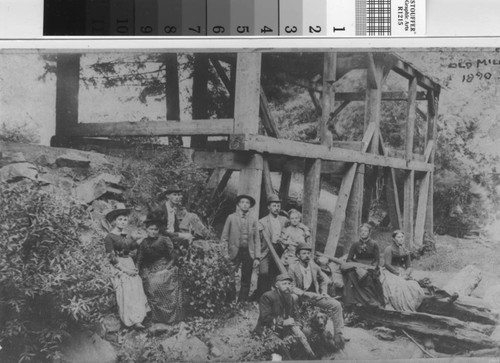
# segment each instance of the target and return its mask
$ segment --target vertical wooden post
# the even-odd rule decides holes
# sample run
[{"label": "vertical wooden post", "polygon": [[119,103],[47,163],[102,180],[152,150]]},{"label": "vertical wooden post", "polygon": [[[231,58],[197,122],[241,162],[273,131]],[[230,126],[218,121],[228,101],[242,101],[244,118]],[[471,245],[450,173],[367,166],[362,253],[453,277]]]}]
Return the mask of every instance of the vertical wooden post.
[{"label": "vertical wooden post", "polygon": [[[429,160],[430,163],[434,163],[435,157],[435,152],[437,145],[437,120],[438,110],[439,90],[435,91],[428,91],[427,95],[428,111],[428,134],[427,139],[428,144],[432,139],[433,146]],[[433,235],[434,228],[433,223],[433,196],[434,190],[433,186],[434,180],[434,172],[430,172],[429,179],[429,188],[427,202],[427,207],[425,225],[425,230],[428,234]]]},{"label": "vertical wooden post", "polygon": [[57,54],[57,63],[56,76],[57,74],[56,87],[56,139],[64,138],[72,127],[76,126],[78,122],[78,107],[80,64],[80,54]]},{"label": "vertical wooden post", "polygon": [[260,203],[261,193],[261,186],[263,170],[263,160],[262,155],[258,154],[254,154],[249,163],[245,168],[240,171],[239,179],[238,194],[246,194],[251,196],[255,199],[256,203],[251,212],[254,217],[259,218]]},{"label": "vertical wooden post", "polygon": [[[178,68],[177,53],[167,53],[163,55],[166,72],[165,76],[166,80],[166,120],[175,120],[180,121],[180,108],[179,87]],[[182,145],[182,137],[171,136],[169,139],[169,144],[173,144]]]},{"label": "vertical wooden post", "polygon": [[[208,92],[207,88],[209,67],[209,59],[207,54],[195,54],[193,76],[192,109],[192,115],[193,119],[208,119]],[[203,148],[206,144],[207,136],[200,135],[200,136],[191,136],[191,148]]]},{"label": "vertical wooden post", "polygon": [[383,74],[384,65],[381,62],[375,61],[372,54],[368,53],[367,59],[368,63],[367,72],[367,84],[365,121],[364,128],[366,131],[367,126],[372,122],[376,125],[370,149],[371,153],[379,154],[379,139],[380,127],[381,105],[382,92]]},{"label": "vertical wooden post", "polygon": [[234,114],[235,122],[234,133],[253,134],[257,134],[259,129],[260,86],[261,68],[261,53],[238,53],[237,57],[236,74],[235,99],[235,109]]},{"label": "vertical wooden post", "polygon": [[[413,247],[414,229],[414,206],[415,202],[414,197],[414,192],[415,172],[412,170],[407,173],[404,185],[404,216],[403,214],[404,221],[405,243],[409,248]],[[409,80],[406,129],[405,150],[405,158],[408,163],[413,157],[413,143],[416,113],[416,102],[417,80],[415,77]]]},{"label": "vertical wooden post", "polygon": [[290,171],[283,170],[281,176],[279,194],[280,199],[282,202],[282,209],[287,211],[288,207],[288,199],[290,186],[291,182],[292,174]]},{"label": "vertical wooden post", "polygon": [[304,184],[302,208],[303,218],[303,223],[311,228],[311,237],[313,252],[315,251],[316,237],[318,213],[318,206],[320,190],[321,159],[306,159],[304,173]]},{"label": "vertical wooden post", "polygon": [[266,156],[264,156],[263,159],[263,177],[262,181],[264,185],[265,195],[266,193],[266,198],[270,196],[275,194],[275,191],[272,184],[271,174],[270,170],[269,163]]}]

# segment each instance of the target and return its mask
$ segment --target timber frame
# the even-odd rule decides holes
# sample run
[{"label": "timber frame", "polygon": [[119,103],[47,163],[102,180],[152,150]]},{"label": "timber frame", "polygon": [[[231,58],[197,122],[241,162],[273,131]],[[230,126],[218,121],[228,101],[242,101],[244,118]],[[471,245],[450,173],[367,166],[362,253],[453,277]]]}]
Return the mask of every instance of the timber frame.
[{"label": "timber frame", "polygon": [[[342,179],[336,204],[331,206],[332,220],[324,250],[325,255],[334,256],[342,234],[346,242],[357,240],[359,226],[363,219],[362,208],[368,168],[385,179],[387,204],[392,227],[404,230],[408,246],[415,248],[422,246],[425,232],[433,234],[433,177],[436,140],[436,126],[440,85],[394,53],[348,52],[323,52],[322,74],[309,82],[290,77],[287,82],[306,88],[321,119],[318,126],[319,143],[315,144],[282,139],[269,108],[265,91],[261,83],[262,52],[242,52],[238,53],[200,54],[195,57],[193,89],[193,120],[180,121],[177,58],[176,53],[165,53],[167,76],[171,81],[167,83],[167,121],[95,123],[78,123],[78,99],[80,64],[80,53],[62,53],[57,56],[56,113],[56,132],[53,145],[70,145],[97,137],[128,136],[191,136],[191,158],[206,169],[214,169],[208,184],[215,191],[223,190],[233,170],[239,170],[239,193],[251,194],[258,203],[253,212],[258,214],[260,198],[277,192],[286,206],[293,171],[304,174],[304,186],[302,208],[304,223],[312,228],[312,240],[316,241],[321,174],[331,174]],[[404,153],[394,153],[384,143],[380,130],[382,101],[407,101]],[[206,97],[207,80],[196,76],[196,70],[212,66],[234,103],[234,117],[224,119],[209,119],[202,100]],[[328,126],[350,102],[365,102],[364,136],[361,141],[332,142]],[[354,69],[366,69],[366,91],[345,93],[338,90],[338,80]],[[408,90],[404,92],[382,92],[383,86],[390,71],[408,79]],[[415,154],[413,143],[417,114],[426,119],[424,154]],[[226,136],[228,142],[215,150],[207,140],[208,136]],[[396,177],[396,170],[404,174],[403,199],[401,204]],[[282,174],[280,186],[272,186],[270,171],[278,171]],[[418,108],[417,101],[426,101],[427,110]],[[343,102],[339,107],[335,108],[335,101]],[[230,65],[224,69],[220,62]]]}]

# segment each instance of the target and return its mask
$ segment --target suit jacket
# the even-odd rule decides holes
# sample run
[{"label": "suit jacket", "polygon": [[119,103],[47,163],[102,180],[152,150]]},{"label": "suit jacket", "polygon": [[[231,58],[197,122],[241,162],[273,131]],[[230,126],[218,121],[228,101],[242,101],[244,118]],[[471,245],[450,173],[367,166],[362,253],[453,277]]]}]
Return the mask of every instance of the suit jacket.
[{"label": "suit jacket", "polygon": [[[236,258],[240,245],[240,222],[241,224],[239,212],[235,212],[227,217],[221,237],[221,241],[228,244],[228,248],[229,258],[232,260]],[[248,214],[249,230],[249,234],[248,247],[250,255],[253,259],[260,259],[261,255],[261,248],[258,230],[258,223],[256,218]]]},{"label": "suit jacket", "polygon": [[273,289],[273,290],[268,291],[261,296],[259,304],[259,317],[257,325],[258,328],[267,327],[272,328],[274,318],[278,321],[279,326],[279,321],[291,317],[297,321],[298,317],[298,312],[296,298],[291,294],[282,294],[277,290]]},{"label": "suit jacket", "polygon": [[[312,261],[309,262],[312,274],[312,278],[313,282],[316,292],[320,294],[327,293],[329,280],[328,276],[321,270],[321,268]],[[289,267],[288,273],[292,277],[295,287],[305,291],[302,272],[300,266],[300,262],[297,262]]]},{"label": "suit jacket", "polygon": [[[268,245],[266,241],[272,243],[272,236],[271,223],[270,218],[271,218],[270,214],[259,220],[259,228],[261,243],[261,258],[265,257],[269,252]],[[282,232],[285,224],[288,220],[285,216],[277,216],[280,223],[281,228]]]}]

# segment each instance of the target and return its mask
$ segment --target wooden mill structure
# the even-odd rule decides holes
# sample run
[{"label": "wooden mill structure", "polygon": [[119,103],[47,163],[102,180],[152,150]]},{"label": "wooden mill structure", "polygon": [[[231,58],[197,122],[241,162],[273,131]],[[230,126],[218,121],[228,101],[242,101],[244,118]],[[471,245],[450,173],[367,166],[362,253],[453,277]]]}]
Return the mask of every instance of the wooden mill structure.
[{"label": "wooden mill structure", "polygon": [[[258,203],[265,195],[277,192],[285,202],[289,193],[292,172],[300,171],[304,175],[302,210],[305,224],[311,227],[314,242],[317,229],[321,174],[334,174],[342,178],[336,204],[331,206],[332,219],[324,253],[334,256],[341,236],[350,242],[356,240],[362,216],[365,170],[369,169],[386,179],[386,195],[392,227],[403,229],[409,246],[422,246],[425,231],[433,233],[433,178],[437,112],[440,89],[439,84],[394,53],[346,52],[322,50],[323,62],[319,76],[309,82],[296,79],[295,83],[307,89],[321,117],[317,126],[318,144],[283,139],[273,119],[261,80],[262,53],[258,51],[241,51],[237,53],[195,54],[192,102],[192,120],[180,120],[178,61],[177,54],[162,51],[166,68],[166,110],[166,121],[121,121],[110,123],[78,123],[78,95],[80,79],[80,53],[62,53],[57,56],[56,129],[54,144],[61,145],[99,137],[124,136],[191,136],[192,159],[206,169],[214,169],[208,185],[214,189],[223,190],[233,170],[239,170],[238,192],[252,195]],[[405,138],[405,150],[401,153],[391,153],[381,136],[381,103],[387,101],[406,101]],[[365,102],[364,137],[356,142],[333,142],[328,130],[329,125],[350,102]],[[210,66],[216,70],[234,105],[234,117],[222,119],[209,119],[204,103],[207,95],[207,79],[197,75],[197,70]],[[366,69],[366,88],[365,92],[340,92],[337,86],[342,77],[355,69]],[[382,87],[391,71],[406,79],[408,86],[405,92],[385,92]],[[423,152],[415,153],[414,140],[417,114],[425,119],[425,136]],[[281,172],[280,187],[272,185],[270,171]],[[398,193],[397,170],[404,175],[402,186],[404,193]],[[208,140],[212,136],[223,136],[217,147]],[[425,101],[427,108],[422,110],[416,101]],[[259,203],[253,211],[258,213]]]}]

